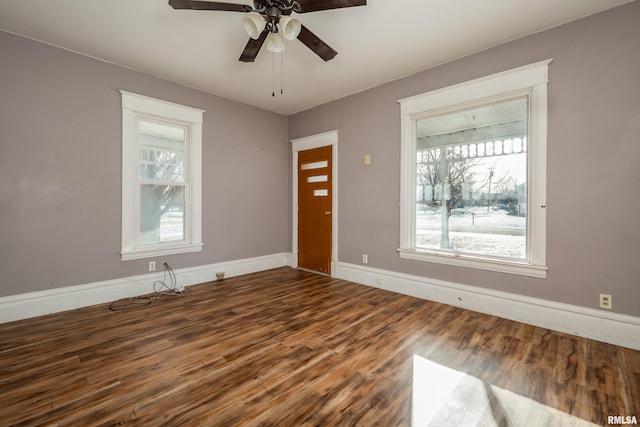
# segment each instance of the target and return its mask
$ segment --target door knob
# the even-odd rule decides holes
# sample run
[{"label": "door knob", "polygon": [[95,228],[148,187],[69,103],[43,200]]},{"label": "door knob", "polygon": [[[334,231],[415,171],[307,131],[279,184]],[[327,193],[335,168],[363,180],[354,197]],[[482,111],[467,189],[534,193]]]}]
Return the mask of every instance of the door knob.
[{"label": "door knob", "polygon": [[325,211],[325,213],[324,213],[326,216],[331,215],[331,211]]}]

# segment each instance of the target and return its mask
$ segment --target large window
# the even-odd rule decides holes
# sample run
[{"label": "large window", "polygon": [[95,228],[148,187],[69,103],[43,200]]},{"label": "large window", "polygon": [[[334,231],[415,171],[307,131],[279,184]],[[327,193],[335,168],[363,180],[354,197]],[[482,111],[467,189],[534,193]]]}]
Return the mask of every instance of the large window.
[{"label": "large window", "polygon": [[123,170],[122,259],[126,260],[197,251],[201,250],[201,137],[202,115],[203,111],[122,91],[123,117]]},{"label": "large window", "polygon": [[545,235],[546,231],[546,90],[548,61],[535,64],[400,101],[402,113],[402,162],[401,240],[400,257],[540,277],[546,277]]}]

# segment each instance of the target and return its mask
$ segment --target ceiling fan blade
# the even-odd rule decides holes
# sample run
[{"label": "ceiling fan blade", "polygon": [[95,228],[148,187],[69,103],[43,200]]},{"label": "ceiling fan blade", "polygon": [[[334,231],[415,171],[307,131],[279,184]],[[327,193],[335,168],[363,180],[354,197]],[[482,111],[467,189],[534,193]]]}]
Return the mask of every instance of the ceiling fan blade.
[{"label": "ceiling fan blade", "polygon": [[265,28],[258,38],[254,40],[250,38],[243,51],[239,59],[240,61],[245,62],[254,62],[257,56],[269,33],[269,30]]},{"label": "ceiling fan blade", "polygon": [[307,28],[302,24],[300,34],[298,35],[298,39],[321,58],[325,61],[329,61],[337,55],[337,52],[333,49]]},{"label": "ceiling fan blade", "polygon": [[169,0],[169,4],[175,9],[207,10],[222,11],[229,11],[246,12],[252,10],[251,6],[239,4],[231,3],[216,2],[196,0]]},{"label": "ceiling fan blade", "polygon": [[303,13],[326,10],[358,6],[363,6],[367,5],[366,0],[297,0],[301,7],[299,13]]}]

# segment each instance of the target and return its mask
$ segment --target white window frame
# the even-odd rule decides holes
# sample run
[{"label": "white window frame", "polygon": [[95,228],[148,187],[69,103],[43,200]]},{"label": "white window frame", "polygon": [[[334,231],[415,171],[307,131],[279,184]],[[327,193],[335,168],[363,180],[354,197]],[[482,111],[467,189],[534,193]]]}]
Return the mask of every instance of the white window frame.
[{"label": "white window frame", "polygon": [[[398,251],[401,258],[416,260],[543,278],[547,277],[546,252],[546,162],[547,132],[547,92],[549,59],[492,75],[399,100],[401,113],[401,182],[400,207],[400,247]],[[416,248],[415,226],[416,222],[416,121],[427,114],[450,110],[463,109],[480,101],[489,101],[522,92],[528,93],[529,97],[527,191],[527,252],[525,261],[509,260],[449,252],[434,251]]]},{"label": "white window frame", "polygon": [[[203,110],[177,104],[121,90],[122,98],[122,242],[121,255],[122,261],[202,251],[203,246],[201,233],[202,203],[202,174],[201,170]],[[178,242],[162,242],[154,244],[140,244],[140,191],[138,179],[138,141],[137,122],[139,118],[150,118],[171,124],[175,124],[187,127],[188,148],[185,152],[188,167],[186,189],[189,195],[189,201],[185,207],[185,239]]]}]

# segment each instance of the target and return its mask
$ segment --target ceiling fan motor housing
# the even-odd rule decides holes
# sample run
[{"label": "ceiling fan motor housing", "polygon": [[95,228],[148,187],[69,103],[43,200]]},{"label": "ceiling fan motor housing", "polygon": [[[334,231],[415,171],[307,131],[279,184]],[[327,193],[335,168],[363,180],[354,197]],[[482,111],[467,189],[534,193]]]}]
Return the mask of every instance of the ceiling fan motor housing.
[{"label": "ceiling fan motor housing", "polygon": [[272,28],[270,30],[273,32],[277,32],[277,28],[276,24],[279,22],[281,14],[280,10],[276,7],[275,6],[272,6],[268,7],[265,14],[265,18]]}]

